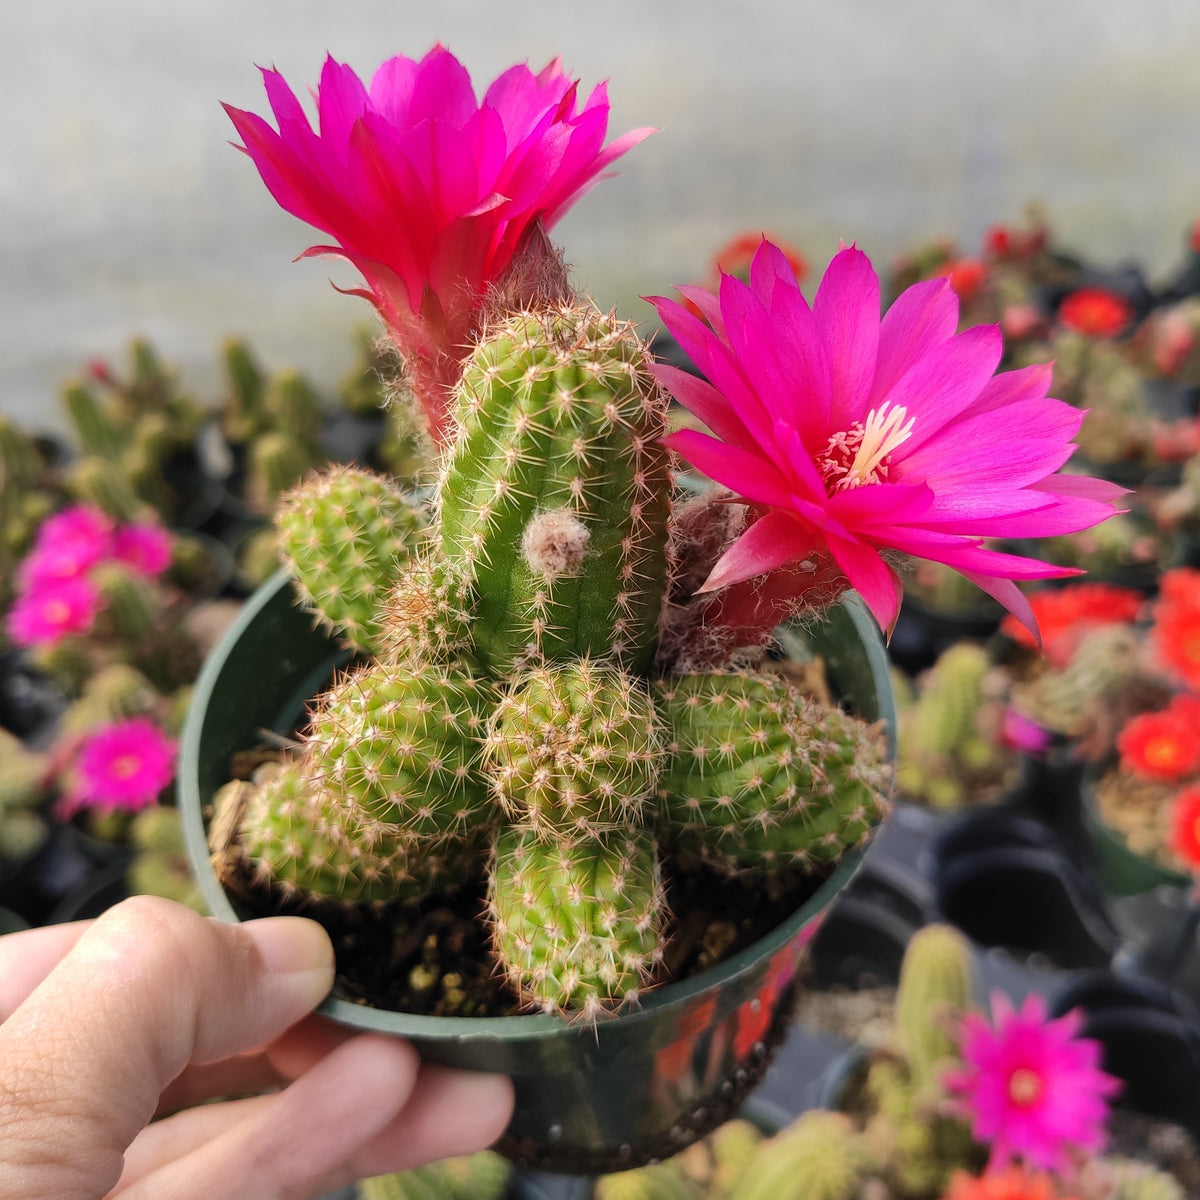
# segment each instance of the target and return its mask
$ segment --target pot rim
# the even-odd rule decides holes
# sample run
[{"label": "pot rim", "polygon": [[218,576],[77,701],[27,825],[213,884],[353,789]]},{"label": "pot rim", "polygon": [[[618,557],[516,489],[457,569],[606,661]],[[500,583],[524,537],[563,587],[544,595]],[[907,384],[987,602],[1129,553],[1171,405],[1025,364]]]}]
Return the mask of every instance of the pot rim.
[{"label": "pot rim", "polygon": [[[211,868],[198,771],[203,718],[220,675],[247,631],[290,579],[287,569],[280,569],[248,598],[234,623],[208,657],[197,680],[181,738],[178,800],[189,859],[207,905],[215,918],[229,924],[243,921]],[[546,1013],[492,1017],[461,1017],[406,1013],[352,1002],[330,995],[316,1010],[341,1024],[415,1038],[463,1043],[488,1040],[533,1041],[552,1038],[568,1031],[592,1031],[595,1026]],[[655,1019],[659,1011],[686,1004],[704,993],[724,988],[763,959],[781,949],[821,912],[857,869],[866,848],[865,844],[845,854],[814,894],[782,923],[730,958],[687,979],[653,988],[630,1009],[600,1019],[598,1027],[611,1027],[616,1021],[628,1025]],[[883,722],[894,754],[895,712],[881,636],[875,622],[857,593],[847,592],[840,601],[866,648],[879,702],[878,720]]]}]

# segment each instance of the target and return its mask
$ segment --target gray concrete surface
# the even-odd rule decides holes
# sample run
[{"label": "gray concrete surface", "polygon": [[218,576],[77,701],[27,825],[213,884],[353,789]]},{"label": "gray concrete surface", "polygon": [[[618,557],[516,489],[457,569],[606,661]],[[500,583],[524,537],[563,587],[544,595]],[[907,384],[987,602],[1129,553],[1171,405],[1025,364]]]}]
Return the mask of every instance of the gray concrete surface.
[{"label": "gray concrete surface", "polygon": [[568,0],[215,0],[187,5],[169,0],[61,0],[35,5],[6,0],[0,19],[6,54],[0,124],[0,408],[40,427],[58,424],[56,389],[89,355],[115,353],[133,333],[150,335],[201,392],[211,387],[216,344],[227,332],[244,332],[271,364],[296,363],[328,381],[349,365],[352,327],[370,316],[365,304],[334,294],[326,279],[352,280],[325,262],[290,262],[310,241],[305,226],[277,211],[250,164],[227,144],[232,132],[217,101],[265,109],[255,63],[275,63],[296,86],[315,81],[326,49],[366,74],[392,53],[422,54],[437,39],[449,45],[482,83],[519,58],[539,66],[557,52],[586,85],[610,78],[614,134],[644,123],[662,128],[558,227],[579,282],[632,317],[649,317],[637,295],[701,275],[708,254],[733,231],[772,228],[822,264],[844,237],[881,260],[933,234],[952,234],[972,246],[989,223],[1018,217],[1027,200],[1039,199],[1069,242],[1104,260],[1137,257],[1157,272],[1170,265],[1200,204],[1200,11],[1194,0],[842,0],[611,0],[590,6]]}]

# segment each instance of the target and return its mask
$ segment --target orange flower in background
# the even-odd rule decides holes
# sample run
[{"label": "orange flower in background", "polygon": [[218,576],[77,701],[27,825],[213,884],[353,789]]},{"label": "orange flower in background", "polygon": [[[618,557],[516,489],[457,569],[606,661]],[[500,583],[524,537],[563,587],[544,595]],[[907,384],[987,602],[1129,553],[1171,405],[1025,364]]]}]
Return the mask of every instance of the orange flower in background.
[{"label": "orange flower in background", "polygon": [[[1101,583],[1082,583],[1056,588],[1045,588],[1028,597],[1037,623],[1042,632],[1044,654],[1052,666],[1061,667],[1069,660],[1079,640],[1086,632],[1103,625],[1128,623],[1135,620],[1144,603],[1143,595],[1134,590]],[[1002,622],[1000,630],[1017,643],[1036,650],[1036,643],[1026,627],[1009,614]]]},{"label": "orange flower in background", "polygon": [[1200,570],[1187,567],[1176,567],[1162,573],[1159,582],[1159,606],[1185,605],[1200,608]]},{"label": "orange flower in background", "polygon": [[1176,782],[1200,768],[1200,727],[1189,714],[1169,708],[1163,711],[1140,714],[1126,723],[1117,738],[1117,747],[1120,753],[1122,769],[1147,778]]},{"label": "orange flower in background", "polygon": [[1170,831],[1169,844],[1174,853],[1193,870],[1200,870],[1200,785],[1193,785],[1178,792],[1173,800],[1170,816]]},{"label": "orange flower in background", "polygon": [[1114,337],[1124,331],[1133,319],[1133,308],[1121,295],[1101,287],[1085,287],[1073,292],[1064,299],[1058,309],[1058,322],[1066,328],[1089,337],[1098,338]]},{"label": "orange flower in background", "polygon": [[722,274],[734,275],[744,281],[748,280],[751,262],[764,239],[774,244],[781,252],[798,280],[803,279],[808,272],[808,263],[796,248],[778,239],[767,231],[757,232],[746,232],[736,235],[716,252],[711,261],[710,279],[716,284]]},{"label": "orange flower in background", "polygon": [[989,1172],[979,1179],[961,1171],[954,1172],[949,1187],[942,1200],[1076,1200],[1071,1197],[1060,1196],[1052,1180],[1044,1175],[1031,1174],[1019,1167],[1013,1167],[997,1172]]}]

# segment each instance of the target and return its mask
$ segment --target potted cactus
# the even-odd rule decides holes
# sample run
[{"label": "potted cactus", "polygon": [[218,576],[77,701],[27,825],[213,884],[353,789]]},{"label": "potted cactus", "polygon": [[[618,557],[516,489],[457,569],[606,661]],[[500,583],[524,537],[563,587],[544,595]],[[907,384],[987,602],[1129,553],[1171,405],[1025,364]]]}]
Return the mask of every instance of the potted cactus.
[{"label": "potted cactus", "polygon": [[[587,1172],[674,1152],[729,1114],[759,1076],[783,1031],[811,921],[847,879],[889,800],[891,698],[879,629],[893,626],[899,604],[898,554],[943,560],[1028,617],[1013,579],[1056,575],[1056,568],[988,549],[994,521],[1023,536],[1087,526],[1107,517],[1117,490],[1096,480],[1057,482],[1077,422],[1046,396],[1048,368],[992,379],[1002,348],[996,329],[956,334],[958,301],[940,282],[910,288],[880,321],[880,284],[865,254],[846,248],[830,265],[811,310],[783,251],[763,240],[744,279],[652,303],[705,379],[653,362],[635,330],[575,292],[546,231],[595,176],[648,131],[602,146],[609,105],[602,87],[582,102],[560,65],[507,71],[478,102],[462,66],[440,45],[419,61],[396,57],[367,86],[330,59],[317,94],[321,132],[310,128],[285,81],[267,73],[278,130],[255,114],[229,109],[247,152],[282,205],[335,240],[322,248],[354,263],[404,363],[402,387],[423,417],[437,479],[428,502],[365,470],[344,467],[314,477],[282,498],[275,523],[289,569],[259,590],[205,668],[184,733],[179,795],[195,865],[212,911],[226,920],[296,902],[328,922],[343,950],[331,1016],[412,1037],[429,1059],[513,1074],[518,1100],[505,1151],[537,1165]],[[676,451],[713,482],[691,497],[673,481]],[[669,392],[717,435],[670,427]],[[1015,439],[978,459],[979,429]]]}]

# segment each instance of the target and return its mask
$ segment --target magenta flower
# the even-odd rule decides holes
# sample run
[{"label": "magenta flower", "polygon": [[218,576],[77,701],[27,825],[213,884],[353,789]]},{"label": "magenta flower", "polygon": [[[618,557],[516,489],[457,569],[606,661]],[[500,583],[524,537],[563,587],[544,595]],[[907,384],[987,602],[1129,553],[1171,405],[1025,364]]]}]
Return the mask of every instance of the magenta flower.
[{"label": "magenta flower", "polygon": [[880,283],[867,257],[852,246],[835,255],[809,307],[781,251],[764,240],[754,258],[748,283],[724,275],[717,296],[695,286],[678,289],[703,315],[702,320],[669,298],[650,298],[664,323],[708,381],[668,366],[655,368],[660,380],[715,436],[689,429],[672,434],[668,442],[699,469],[753,506],[757,518],[716,564],[700,591],[730,590],[716,601],[735,612],[737,586],[785,567],[794,592],[804,587],[805,576],[825,578],[831,562],[861,595],[885,630],[893,625],[900,603],[900,581],[884,553],[897,551],[950,565],[994,597],[1037,633],[1033,613],[1014,581],[1076,573],[985,547],[988,538],[1025,538],[1074,532],[1105,520],[1122,490],[1101,480],[1053,474],[1069,459],[1083,412],[1046,395],[1052,373],[1049,363],[995,375],[1002,351],[1000,328],[987,325],[956,334],[959,298],[944,278],[907,288],[880,320]]},{"label": "magenta flower", "polygon": [[83,576],[36,584],[20,594],[9,611],[7,622],[8,633],[14,644],[21,646],[51,646],[66,636],[88,633],[100,606],[100,597],[96,587]]},{"label": "magenta flower", "polygon": [[162,791],[173,779],[176,745],[148,718],[134,718],[102,727],[89,735],[82,744],[74,768],[74,780],[63,806],[63,815],[67,816],[82,807],[94,807],[107,811],[133,811],[153,805]]},{"label": "magenta flower", "polygon": [[112,552],[115,559],[138,574],[151,577],[159,575],[170,566],[172,559],[172,537],[162,526],[152,523],[135,523],[121,526],[114,533]]},{"label": "magenta flower", "polygon": [[262,72],[278,131],[261,117],[226,105],[227,111],[270,192],[284,209],[333,237],[336,245],[311,247],[305,254],[335,254],[347,258],[362,274],[370,291],[359,292],[375,304],[406,361],[433,432],[440,435],[447,415],[444,390],[455,382],[488,286],[500,279],[537,221],[548,230],[605,168],[652,131],[640,128],[604,147],[609,111],[605,84],[597,86],[580,109],[576,86],[556,59],[536,75],[520,64],[501,74],[478,103],[467,70],[440,44],[418,62],[399,55],[381,65],[367,88],[351,69],[327,57],[316,96],[319,124],[315,132],[290,87],[274,69]]},{"label": "magenta flower", "polygon": [[21,586],[28,588],[74,578],[85,573],[93,566],[111,556],[114,536],[114,520],[103,511],[86,505],[74,505],[46,518],[39,526],[32,550],[18,569]]},{"label": "magenta flower", "polygon": [[1018,1012],[1001,992],[992,995],[994,1027],[978,1014],[968,1014],[962,1022],[962,1069],[946,1075],[945,1082],[972,1123],[973,1139],[992,1148],[991,1167],[999,1167],[1018,1157],[1029,1167],[1058,1172],[1070,1167],[1069,1149],[1097,1153],[1104,1149],[1110,1098],[1119,1091],[1122,1083],[1099,1068],[1102,1047],[1097,1041],[1076,1036],[1082,1019],[1078,1010],[1049,1021],[1043,999],[1030,994]]}]

